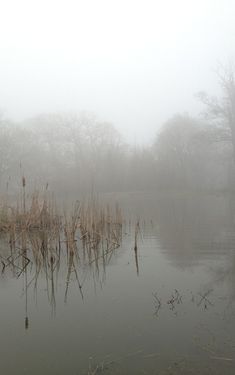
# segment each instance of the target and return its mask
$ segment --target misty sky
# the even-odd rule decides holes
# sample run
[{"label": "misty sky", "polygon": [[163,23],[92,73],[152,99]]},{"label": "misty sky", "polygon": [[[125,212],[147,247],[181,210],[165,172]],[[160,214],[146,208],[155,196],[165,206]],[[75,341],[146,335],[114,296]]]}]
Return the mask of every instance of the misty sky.
[{"label": "misty sky", "polygon": [[214,70],[219,62],[226,63],[235,57],[235,0],[158,0],[152,1],[124,0],[36,0],[1,0],[0,23],[0,107],[7,117],[19,120],[44,112],[89,110],[96,113],[100,119],[110,121],[132,143],[148,142],[165,120],[177,112],[199,113],[201,107],[194,97],[194,93],[203,90],[213,93],[219,93]]}]

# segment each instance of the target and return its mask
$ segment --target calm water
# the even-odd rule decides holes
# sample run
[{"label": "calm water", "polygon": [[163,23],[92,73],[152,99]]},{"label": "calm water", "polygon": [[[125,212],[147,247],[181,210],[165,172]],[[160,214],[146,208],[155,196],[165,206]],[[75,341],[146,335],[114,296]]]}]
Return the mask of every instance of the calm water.
[{"label": "calm water", "polygon": [[[0,285],[0,324],[1,329],[0,362],[1,374],[8,375],[35,374],[33,375],[137,374],[235,374],[235,197],[219,195],[163,195],[156,197],[139,194],[123,194],[118,196],[110,195],[108,199],[118,199],[124,208],[126,217],[122,246],[106,256],[90,264],[82,252],[69,272],[66,252],[63,248],[52,269],[44,263],[37,276],[37,267],[32,260],[36,241],[27,241],[29,264],[26,272],[22,272],[15,255],[9,258],[13,262],[2,271]],[[132,224],[140,218],[137,258],[134,251],[134,233]],[[5,262],[10,253],[7,239],[1,238],[1,255]]]}]

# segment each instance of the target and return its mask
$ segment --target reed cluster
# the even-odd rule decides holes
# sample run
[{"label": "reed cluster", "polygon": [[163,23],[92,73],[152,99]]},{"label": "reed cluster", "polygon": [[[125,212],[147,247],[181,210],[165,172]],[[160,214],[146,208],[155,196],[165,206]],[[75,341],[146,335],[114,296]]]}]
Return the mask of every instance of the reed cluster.
[{"label": "reed cluster", "polygon": [[[109,204],[101,204],[95,195],[81,201],[76,201],[71,208],[63,211],[63,213],[58,209],[53,195],[46,191],[41,194],[35,192],[29,197],[25,190],[26,182],[24,178],[22,180],[22,193],[15,202],[14,204],[9,204],[7,199],[3,200],[0,206],[0,232],[8,236],[12,257],[4,260],[1,256],[4,269],[9,265],[15,264],[13,260],[21,254],[27,259],[31,258],[36,263],[36,274],[43,267],[54,269],[60,257],[61,251],[65,251],[67,255],[68,268],[70,273],[75,269],[75,264],[82,260],[84,264],[90,265],[94,263],[98,267],[99,260],[102,258],[102,262],[106,262],[107,255],[120,246],[122,238],[122,232],[123,220],[121,210],[118,204],[112,206]],[[24,249],[30,249],[30,258]]]}]

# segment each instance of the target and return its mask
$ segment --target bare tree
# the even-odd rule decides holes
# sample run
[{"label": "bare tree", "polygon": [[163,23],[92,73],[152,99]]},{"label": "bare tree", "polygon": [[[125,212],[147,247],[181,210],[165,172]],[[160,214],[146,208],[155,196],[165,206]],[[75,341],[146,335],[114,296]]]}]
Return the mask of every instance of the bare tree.
[{"label": "bare tree", "polygon": [[206,107],[206,111],[205,113],[206,117],[216,122],[217,128],[221,128],[220,129],[221,140],[229,140],[232,142],[233,152],[233,158],[235,163],[235,83],[234,70],[232,66],[225,67],[220,65],[216,72],[223,94],[221,98],[210,96],[204,92],[200,92],[196,95]]},{"label": "bare tree", "polygon": [[217,133],[211,126],[204,122],[193,118],[186,114],[181,115],[176,115],[167,121],[158,135],[153,146],[157,165],[158,180],[158,184],[162,187],[166,186],[172,188],[191,188],[195,189],[202,188],[210,189],[223,187],[227,180],[227,157],[229,151],[222,142],[216,142]]}]

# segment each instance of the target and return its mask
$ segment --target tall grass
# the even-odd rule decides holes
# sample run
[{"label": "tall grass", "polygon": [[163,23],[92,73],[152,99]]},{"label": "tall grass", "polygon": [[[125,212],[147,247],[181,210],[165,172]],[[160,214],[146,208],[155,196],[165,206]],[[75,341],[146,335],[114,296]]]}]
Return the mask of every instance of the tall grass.
[{"label": "tall grass", "polygon": [[67,261],[67,268],[65,301],[67,298],[71,275],[75,275],[81,295],[83,282],[78,270],[78,265],[82,263],[84,267],[94,267],[97,272],[102,264],[104,270],[114,250],[121,246],[123,221],[121,209],[118,204],[101,204],[97,196],[93,195],[81,201],[77,201],[67,210],[59,210],[53,195],[46,190],[42,195],[36,191],[29,196],[26,191],[26,179],[22,178],[22,192],[13,205],[7,199],[0,202],[0,234],[8,238],[10,255],[4,257],[0,252],[0,257],[2,265],[2,272],[5,272],[6,268],[11,268],[17,278],[25,272],[28,266],[33,264],[35,271],[33,278],[29,283],[33,283],[36,287],[40,272],[44,270],[48,286],[48,297],[53,305],[54,301],[55,279],[60,267],[61,252],[65,253]]}]

